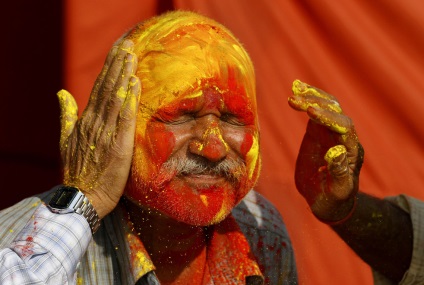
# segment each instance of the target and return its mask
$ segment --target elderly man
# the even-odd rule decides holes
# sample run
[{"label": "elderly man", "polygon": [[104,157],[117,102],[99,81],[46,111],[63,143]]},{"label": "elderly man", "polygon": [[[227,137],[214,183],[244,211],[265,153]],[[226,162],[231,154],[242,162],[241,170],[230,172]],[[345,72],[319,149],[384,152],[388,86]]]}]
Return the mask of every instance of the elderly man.
[{"label": "elderly man", "polygon": [[267,200],[251,189],[256,183],[260,168],[258,121],[256,107],[254,69],[249,57],[239,42],[226,28],[212,20],[191,12],[172,12],[143,22],[128,32],[111,50],[91,94],[88,105],[81,118],[77,119],[77,107],[71,95],[65,91],[59,92],[62,114],[61,148],[64,173],[63,184],[49,192],[28,199],[0,213],[1,244],[0,259],[0,284],[216,284],[297,284],[297,278],[292,248],[284,225],[277,211]]}]

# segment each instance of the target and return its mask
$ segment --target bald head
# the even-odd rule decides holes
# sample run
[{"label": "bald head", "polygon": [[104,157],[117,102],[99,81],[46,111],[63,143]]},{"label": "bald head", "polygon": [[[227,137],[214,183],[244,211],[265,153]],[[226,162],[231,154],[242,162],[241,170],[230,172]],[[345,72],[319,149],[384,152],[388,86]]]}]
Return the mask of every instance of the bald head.
[{"label": "bald head", "polygon": [[141,79],[143,99],[158,107],[176,98],[190,89],[207,84],[210,78],[220,78],[224,80],[228,78],[229,67],[234,71],[235,81],[239,82],[243,80],[249,96],[255,98],[255,77],[252,63],[247,53],[240,43],[227,28],[211,19],[195,13],[186,11],[174,11],[153,18],[139,24],[126,35],[126,39],[131,39],[134,43],[134,52],[138,55],[139,64],[136,74]]}]

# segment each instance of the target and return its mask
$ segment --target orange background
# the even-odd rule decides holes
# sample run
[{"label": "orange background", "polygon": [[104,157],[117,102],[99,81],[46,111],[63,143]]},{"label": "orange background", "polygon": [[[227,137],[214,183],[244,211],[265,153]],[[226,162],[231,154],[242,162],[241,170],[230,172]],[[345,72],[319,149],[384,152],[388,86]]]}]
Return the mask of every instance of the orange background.
[{"label": "orange background", "polygon": [[[58,106],[54,93],[63,86],[76,97],[81,109],[85,106],[92,85],[112,44],[119,36],[136,23],[159,12],[174,8],[195,10],[213,18],[230,28],[246,47],[256,67],[258,99],[262,139],[263,167],[261,179],[257,188],[277,206],[286,222],[294,246],[300,280],[300,284],[372,284],[370,269],[327,227],[317,222],[294,187],[293,177],[295,160],[306,125],[306,115],[292,111],[287,103],[292,81],[298,79],[321,88],[338,97],[346,113],[354,119],[357,131],[365,150],[365,160],[361,177],[361,190],[380,197],[405,193],[424,200],[424,191],[420,191],[424,184],[424,151],[421,145],[424,140],[424,58],[422,54],[424,50],[424,2],[416,0],[379,1],[359,0],[334,1],[328,0],[263,0],[259,1],[237,0],[196,0],[154,1],[70,0],[63,2],[63,7],[48,0],[64,19],[58,21],[57,14],[43,11],[45,19],[59,24],[43,26],[41,15],[35,17],[29,12],[17,22],[28,22],[10,37],[23,43],[23,47],[17,48],[13,41],[6,44],[7,51],[2,54],[10,65],[2,79],[7,89],[2,96],[7,104],[0,104],[0,151],[1,189],[17,189],[16,194],[6,190],[9,200],[0,205],[5,206],[39,190],[40,186],[51,187],[57,179]],[[30,57],[26,56],[40,45],[43,50]],[[28,43],[28,33],[37,35],[41,40],[34,39]],[[53,34],[64,41],[51,40]],[[63,77],[57,75],[62,67]],[[47,30],[50,34],[42,35]]]}]

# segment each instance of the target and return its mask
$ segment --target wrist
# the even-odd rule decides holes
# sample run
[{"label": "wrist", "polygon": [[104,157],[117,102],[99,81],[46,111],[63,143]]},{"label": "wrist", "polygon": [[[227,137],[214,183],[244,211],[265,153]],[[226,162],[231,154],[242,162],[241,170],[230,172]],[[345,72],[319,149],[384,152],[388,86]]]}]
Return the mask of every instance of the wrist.
[{"label": "wrist", "polygon": [[333,226],[339,225],[344,223],[350,219],[353,215],[356,209],[357,203],[357,196],[355,195],[350,199],[342,203],[338,203],[337,206],[330,207],[325,211],[321,211],[321,214],[318,214],[319,211],[313,210],[313,213],[317,219],[326,224]]},{"label": "wrist", "polygon": [[95,233],[100,225],[100,219],[95,209],[83,192],[77,188],[72,186],[59,185],[56,189],[55,193],[51,199],[48,204],[48,208],[53,212],[58,214],[62,214],[75,213],[83,216],[88,223],[90,227],[93,235]]},{"label": "wrist", "polygon": [[[85,196],[91,204],[95,210],[100,219],[102,219],[114,209],[118,203],[121,197],[115,197],[110,189],[106,189],[100,184],[94,184],[96,185],[86,183],[79,181],[65,180],[64,185],[68,185],[76,188],[80,190]],[[108,195],[104,193],[110,193]]]},{"label": "wrist", "polygon": [[105,201],[105,199],[101,199],[94,191],[88,191],[84,193],[85,195],[93,206],[93,207],[96,211],[100,219],[102,219],[114,209],[117,203],[109,202]]}]

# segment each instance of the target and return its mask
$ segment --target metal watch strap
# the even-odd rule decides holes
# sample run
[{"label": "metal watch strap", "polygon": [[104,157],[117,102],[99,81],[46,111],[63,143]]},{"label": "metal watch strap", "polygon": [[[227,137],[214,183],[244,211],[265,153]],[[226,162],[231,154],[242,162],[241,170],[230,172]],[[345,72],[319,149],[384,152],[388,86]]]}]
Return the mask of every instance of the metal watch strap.
[{"label": "metal watch strap", "polygon": [[49,207],[51,211],[60,214],[64,214],[73,212],[83,216],[88,222],[90,227],[93,235],[96,232],[100,225],[100,221],[99,216],[87,197],[78,188],[73,186],[59,185],[56,190],[53,196],[47,206]]},{"label": "metal watch strap", "polygon": [[87,197],[83,194],[82,195],[79,200],[74,207],[75,212],[83,216],[87,221],[88,222],[91,229],[93,235],[96,232],[100,225],[100,220],[98,215],[94,208]]}]

